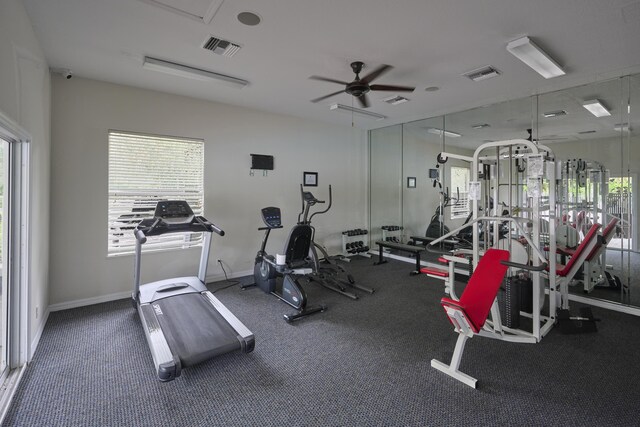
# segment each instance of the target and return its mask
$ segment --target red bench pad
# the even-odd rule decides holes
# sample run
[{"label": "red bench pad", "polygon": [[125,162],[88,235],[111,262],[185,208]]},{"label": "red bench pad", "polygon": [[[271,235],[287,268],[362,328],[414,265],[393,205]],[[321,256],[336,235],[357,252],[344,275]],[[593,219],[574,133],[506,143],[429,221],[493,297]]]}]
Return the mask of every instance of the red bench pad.
[{"label": "red bench pad", "polygon": [[424,267],[420,269],[420,273],[428,274],[440,277],[449,277],[449,271],[447,270],[442,269],[433,267]]}]

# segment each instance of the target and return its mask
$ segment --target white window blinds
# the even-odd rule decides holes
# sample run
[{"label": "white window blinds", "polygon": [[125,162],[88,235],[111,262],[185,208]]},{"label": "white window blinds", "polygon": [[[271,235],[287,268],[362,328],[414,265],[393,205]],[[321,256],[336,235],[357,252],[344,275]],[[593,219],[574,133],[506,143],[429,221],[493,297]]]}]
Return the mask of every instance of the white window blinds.
[{"label": "white window blinds", "polygon": [[[203,187],[204,142],[200,140],[175,137],[150,135],[113,131],[109,131],[109,178],[108,219],[108,256],[133,253],[135,246],[134,228],[143,218],[152,217],[158,200],[186,200],[196,215],[203,215]],[[193,247],[200,244],[202,240],[202,233],[180,233],[151,237],[143,247],[144,251]]]},{"label": "white window blinds", "polygon": [[470,170],[467,168],[451,166],[451,196],[453,199],[451,206],[451,219],[465,218],[469,215],[470,211],[468,195],[468,186],[470,178]]}]

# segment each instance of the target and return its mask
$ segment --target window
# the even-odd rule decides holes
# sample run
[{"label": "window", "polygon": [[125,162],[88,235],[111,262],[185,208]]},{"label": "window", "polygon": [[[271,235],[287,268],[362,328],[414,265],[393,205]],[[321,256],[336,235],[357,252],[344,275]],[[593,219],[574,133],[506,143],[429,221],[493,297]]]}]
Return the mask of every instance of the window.
[{"label": "window", "polygon": [[468,168],[452,166],[450,169],[451,173],[451,195],[452,199],[451,210],[451,219],[455,219],[466,218],[470,212],[468,194],[468,188],[470,177],[470,171]]},{"label": "window", "polygon": [[[109,131],[109,179],[108,220],[108,256],[133,253],[135,246],[134,229],[141,219],[152,216],[158,200],[186,200],[196,215],[203,215],[203,189],[204,141],[195,139],[128,133],[117,131]],[[149,238],[142,250],[148,251],[181,248],[197,246],[202,242],[202,233],[193,233],[189,234],[177,233]]]}]

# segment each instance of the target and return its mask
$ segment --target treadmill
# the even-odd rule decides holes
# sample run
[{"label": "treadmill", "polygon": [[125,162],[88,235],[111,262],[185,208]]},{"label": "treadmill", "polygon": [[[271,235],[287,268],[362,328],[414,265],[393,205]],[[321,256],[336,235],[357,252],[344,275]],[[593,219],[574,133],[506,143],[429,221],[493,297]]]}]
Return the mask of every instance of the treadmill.
[{"label": "treadmill", "polygon": [[[195,215],[186,201],[158,201],[155,211],[154,217],[142,220],[134,230],[136,240],[135,255],[133,303],[139,313],[157,372],[160,381],[170,381],[181,375],[182,368],[188,367],[222,354],[238,350],[247,353],[254,349],[254,334],[225,307],[205,286],[205,280],[210,249],[212,232],[223,237],[224,231],[202,217]],[[159,236],[170,233],[191,233],[203,231],[203,241],[199,267],[197,276],[175,278],[162,280],[140,285],[141,248],[149,236]]]}]

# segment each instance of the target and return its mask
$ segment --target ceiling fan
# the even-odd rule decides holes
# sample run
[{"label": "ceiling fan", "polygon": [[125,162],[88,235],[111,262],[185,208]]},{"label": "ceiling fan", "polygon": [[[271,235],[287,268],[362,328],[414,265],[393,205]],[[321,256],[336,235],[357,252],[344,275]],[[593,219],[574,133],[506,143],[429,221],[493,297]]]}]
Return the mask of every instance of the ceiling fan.
[{"label": "ceiling fan", "polygon": [[311,76],[310,79],[340,84],[346,87],[342,90],[311,100],[315,103],[342,93],[347,93],[357,98],[363,108],[367,108],[370,104],[369,100],[366,94],[371,91],[413,92],[415,87],[400,86],[373,84],[369,84],[384,73],[393,68],[392,66],[383,64],[360,79],[359,75],[365,64],[359,60],[350,64],[353,71],[356,75],[352,82],[346,82],[334,79],[318,76]]}]

